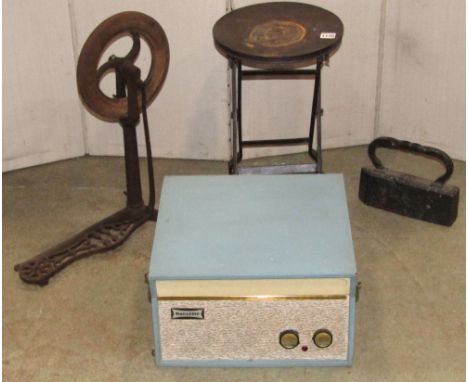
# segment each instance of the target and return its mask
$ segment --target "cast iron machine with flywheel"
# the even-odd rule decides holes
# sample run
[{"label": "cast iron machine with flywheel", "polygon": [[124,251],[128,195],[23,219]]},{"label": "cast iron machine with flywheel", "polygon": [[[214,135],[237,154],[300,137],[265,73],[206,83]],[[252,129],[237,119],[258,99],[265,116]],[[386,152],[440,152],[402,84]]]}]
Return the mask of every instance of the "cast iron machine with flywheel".
[{"label": "cast iron machine with flywheel", "polygon": [[[142,13],[136,12],[123,12],[106,19],[89,36],[82,49],[77,66],[77,83],[79,93],[84,104],[91,113],[99,118],[109,122],[118,122],[122,128],[125,153],[126,193],[127,202],[126,207],[93,225],[54,247],[26,261],[16,265],[15,268],[23,282],[45,286],[51,277],[74,261],[94,254],[108,251],[122,245],[137,228],[148,221],[156,219],[154,179],[147,113],[146,108],[157,96],[164,82],[168,70],[169,60],[169,45],[164,31],[157,21]],[[146,148],[149,186],[149,199],[147,204],[143,201],[139,164],[136,129],[141,113],[143,118]],[[125,57],[111,56],[106,63],[98,67],[100,58],[108,46],[114,41],[122,36],[130,36],[134,44]],[[151,65],[146,79],[141,80],[141,70],[134,64],[140,53],[140,42],[141,38],[147,43],[151,57]],[[104,94],[100,88],[101,79],[110,71],[115,73],[116,95],[112,98]]]}]

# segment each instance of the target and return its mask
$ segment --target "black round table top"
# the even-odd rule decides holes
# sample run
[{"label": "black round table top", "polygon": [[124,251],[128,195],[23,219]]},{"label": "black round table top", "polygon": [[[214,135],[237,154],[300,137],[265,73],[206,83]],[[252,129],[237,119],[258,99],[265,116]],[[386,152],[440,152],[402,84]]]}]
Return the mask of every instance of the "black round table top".
[{"label": "black round table top", "polygon": [[229,57],[239,59],[244,64],[250,66],[265,66],[273,68],[290,64],[308,65],[310,61],[328,54],[340,45],[343,34],[343,23],[336,15],[324,9],[309,4],[290,2],[275,2],[258,4],[237,9],[227,14],[218,20],[214,26],[213,33],[215,44],[222,53]]}]

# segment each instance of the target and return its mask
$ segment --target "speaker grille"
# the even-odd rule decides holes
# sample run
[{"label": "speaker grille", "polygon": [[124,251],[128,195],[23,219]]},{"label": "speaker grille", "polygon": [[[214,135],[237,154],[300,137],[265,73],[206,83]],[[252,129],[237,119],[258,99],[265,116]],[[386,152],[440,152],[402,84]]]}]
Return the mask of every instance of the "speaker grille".
[{"label": "speaker grille", "polygon": [[[160,341],[161,359],[166,360],[269,360],[288,359],[321,360],[347,360],[348,345],[349,295],[342,299],[292,300],[263,300],[259,301],[243,300],[164,300],[158,302],[160,331]],[[300,343],[295,349],[284,349],[279,343],[279,336],[281,332],[288,329],[298,331]],[[171,319],[172,308],[185,309],[204,309],[204,319]],[[321,349],[315,346],[312,339],[315,331],[324,328],[333,333],[333,343],[327,348]],[[307,346],[307,351],[303,351],[303,346]]]}]

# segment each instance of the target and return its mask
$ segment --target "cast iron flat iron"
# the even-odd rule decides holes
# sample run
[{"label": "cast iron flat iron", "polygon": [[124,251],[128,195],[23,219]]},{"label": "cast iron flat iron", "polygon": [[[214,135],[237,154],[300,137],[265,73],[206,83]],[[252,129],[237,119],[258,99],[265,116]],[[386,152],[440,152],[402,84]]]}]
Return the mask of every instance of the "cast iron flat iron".
[{"label": "cast iron flat iron", "polygon": [[[91,33],[84,45],[79,58],[77,69],[77,83],[80,96],[87,109],[94,115],[106,121],[119,123],[123,129],[125,156],[127,206],[121,210],[95,224],[55,247],[13,267],[24,282],[44,286],[52,276],[76,260],[98,253],[109,251],[124,243],[137,228],[149,220],[156,220],[154,180],[148,122],[145,108],[154,100],[162,86],[167,73],[169,62],[169,50],[167,38],[161,26],[153,18],[138,12],[123,12],[106,19]],[[149,200],[146,206],[142,197],[136,129],[141,113],[143,117],[147,156],[149,191]],[[111,56],[108,61],[98,68],[100,58],[107,47],[118,38],[126,35],[131,36],[134,45],[125,57]],[[151,57],[151,65],[146,79],[142,81],[140,69],[134,65],[140,50],[140,36],[148,45]],[[106,96],[99,87],[101,79],[110,71],[115,71],[116,95],[112,98]]]},{"label": "cast iron flat iron", "polygon": [[[453,171],[453,161],[446,153],[436,148],[424,146],[418,144],[389,137],[380,137],[371,142],[368,148],[368,155],[375,168],[366,167],[361,169],[359,195],[360,200],[367,205],[393,212],[401,215],[442,225],[451,226],[457,217],[459,194],[459,187],[444,184],[450,177]],[[384,167],[375,153],[378,147],[396,149],[424,155],[438,159],[445,165],[446,172],[434,181],[405,173],[391,170]]]}]

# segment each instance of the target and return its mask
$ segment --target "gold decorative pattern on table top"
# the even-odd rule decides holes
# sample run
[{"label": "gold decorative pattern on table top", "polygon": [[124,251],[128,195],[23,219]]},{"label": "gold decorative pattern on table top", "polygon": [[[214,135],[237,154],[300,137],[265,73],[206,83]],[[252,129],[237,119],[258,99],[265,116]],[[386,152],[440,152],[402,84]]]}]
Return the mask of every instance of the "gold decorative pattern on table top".
[{"label": "gold decorative pattern on table top", "polygon": [[306,34],[306,29],[299,23],[292,21],[273,20],[255,26],[250,33],[245,45],[250,48],[253,48],[258,45],[270,48],[281,47],[296,44],[303,40]]}]

